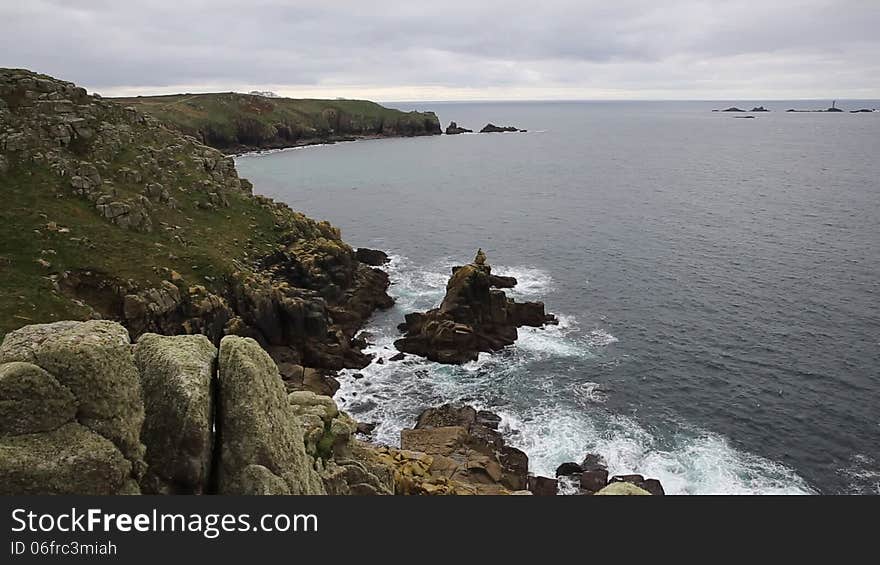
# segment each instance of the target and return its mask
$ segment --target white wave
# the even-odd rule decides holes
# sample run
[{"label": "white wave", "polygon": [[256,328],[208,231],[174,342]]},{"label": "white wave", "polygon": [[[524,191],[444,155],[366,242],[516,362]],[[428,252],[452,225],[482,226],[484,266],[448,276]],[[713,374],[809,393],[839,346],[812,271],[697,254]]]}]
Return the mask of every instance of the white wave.
[{"label": "white wave", "polygon": [[594,347],[601,347],[618,342],[617,338],[606,331],[598,328],[597,329],[591,330],[588,336],[588,343]]},{"label": "white wave", "polygon": [[[559,325],[542,328],[521,328],[515,345],[494,354],[481,354],[477,360],[462,366],[440,365],[410,354],[398,362],[386,361],[396,353],[392,342],[400,335],[396,327],[405,312],[435,307],[442,298],[453,260],[445,257],[426,266],[414,264],[404,257],[392,255],[388,270],[393,282],[390,292],[398,302],[391,311],[377,315],[367,329],[371,336],[367,351],[386,360],[359,371],[342,371],[337,401],[358,420],[379,423],[372,436],[376,442],[399,446],[400,429],[411,427],[422,409],[448,402],[466,402],[478,408],[491,410],[501,417],[500,429],[509,442],[529,454],[531,472],[552,477],[558,464],[568,461],[580,462],[588,452],[603,455],[612,474],[637,473],[660,480],[669,494],[806,494],[813,490],[789,468],[734,448],[723,437],[673,422],[660,422],[663,431],[655,436],[633,419],[609,413],[605,406],[609,390],[586,377],[573,385],[565,370],[597,355],[617,339],[601,327],[583,333],[574,317],[560,315]],[[553,284],[547,272],[531,268],[509,268],[497,272],[517,277],[528,295],[543,295]],[[563,361],[563,373],[555,374],[546,360]],[[354,379],[354,373],[361,373],[364,378]]]},{"label": "white wave", "polygon": [[863,454],[854,454],[848,465],[838,470],[838,473],[842,475],[846,481],[847,485],[846,491],[851,493],[868,494],[875,494],[880,495],[880,464],[872,458]]},{"label": "white wave", "polygon": [[554,282],[552,276],[547,272],[541,269],[530,266],[501,266],[492,268],[495,274],[503,276],[514,276],[517,280],[517,285],[512,289],[505,291],[513,298],[539,297],[543,299],[546,295],[554,290]]}]

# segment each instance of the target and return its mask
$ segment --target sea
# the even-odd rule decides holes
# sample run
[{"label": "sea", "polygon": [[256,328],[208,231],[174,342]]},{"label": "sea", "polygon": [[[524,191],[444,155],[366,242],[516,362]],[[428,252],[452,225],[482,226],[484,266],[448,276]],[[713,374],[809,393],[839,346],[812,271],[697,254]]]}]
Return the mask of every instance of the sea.
[{"label": "sea", "polygon": [[[561,463],[601,454],[612,474],[637,473],[660,479],[668,494],[880,494],[880,113],[785,113],[785,109],[828,109],[833,101],[738,101],[714,102],[510,102],[386,104],[404,110],[435,110],[445,127],[450,120],[476,131],[487,123],[516,126],[528,132],[385,139],[314,146],[237,157],[237,169],[262,193],[340,227],[347,243],[387,251],[395,307],[377,314],[365,329],[375,361],[364,370],[342,372],[336,401],[358,420],[377,424],[373,441],[394,445],[423,409],[455,400],[498,413],[507,442],[527,452],[533,474],[552,476]],[[561,320],[558,326],[522,329],[514,346],[462,366],[441,365],[413,356],[391,363],[404,314],[438,306],[453,266],[471,261],[481,247],[496,273],[515,276],[520,284],[509,294],[518,300],[540,300]],[[713,109],[761,106],[771,110],[746,120]],[[880,108],[880,100],[836,102],[843,109]]]}]

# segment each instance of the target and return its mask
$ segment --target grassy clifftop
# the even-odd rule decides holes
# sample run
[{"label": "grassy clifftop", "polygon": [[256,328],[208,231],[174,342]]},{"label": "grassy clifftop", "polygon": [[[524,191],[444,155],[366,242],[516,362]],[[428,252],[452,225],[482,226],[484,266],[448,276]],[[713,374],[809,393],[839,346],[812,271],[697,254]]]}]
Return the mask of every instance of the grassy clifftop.
[{"label": "grassy clifftop", "polygon": [[405,112],[387,108],[370,101],[273,98],[257,95],[233,93],[210,93],[122,98],[115,99],[118,103],[133,107],[179,129],[213,147],[226,151],[288,147],[303,144],[377,136],[411,136],[436,135],[441,133],[439,118],[432,112]]},{"label": "grassy clifftop", "polygon": [[338,230],[326,222],[316,222],[280,203],[252,194],[251,184],[237,175],[232,158],[130,107],[90,95],[76,85],[23,69],[0,69],[0,336],[23,325],[67,319],[108,318],[122,322],[135,336],[146,331],[162,333],[203,333],[215,339],[228,334],[251,336],[268,346],[284,347],[283,357],[292,363],[307,362],[309,366],[334,368],[365,362],[349,341],[355,327],[375,306],[387,304],[387,276],[358,263],[353,250],[342,241]]}]

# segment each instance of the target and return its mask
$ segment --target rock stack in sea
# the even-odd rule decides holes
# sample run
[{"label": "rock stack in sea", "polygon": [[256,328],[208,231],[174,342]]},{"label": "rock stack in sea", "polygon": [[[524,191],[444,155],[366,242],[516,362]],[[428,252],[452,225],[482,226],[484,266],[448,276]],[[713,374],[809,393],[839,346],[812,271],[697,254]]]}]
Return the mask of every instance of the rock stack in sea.
[{"label": "rock stack in sea", "polygon": [[517,328],[521,326],[539,327],[557,322],[555,316],[546,313],[543,302],[518,303],[507,297],[502,288],[513,288],[517,282],[515,278],[493,275],[481,249],[471,264],[452,268],[452,276],[448,281],[446,294],[439,307],[423,313],[410,313],[405,316],[405,323],[399,327],[406,334],[395,342],[395,347],[402,352],[419,355],[440,363],[459,364],[477,359],[479,352],[492,352],[514,343],[518,336]]},{"label": "rock stack in sea", "polygon": [[448,135],[455,135],[465,133],[472,133],[472,130],[458,126],[456,122],[452,121],[446,129],[445,132]]}]

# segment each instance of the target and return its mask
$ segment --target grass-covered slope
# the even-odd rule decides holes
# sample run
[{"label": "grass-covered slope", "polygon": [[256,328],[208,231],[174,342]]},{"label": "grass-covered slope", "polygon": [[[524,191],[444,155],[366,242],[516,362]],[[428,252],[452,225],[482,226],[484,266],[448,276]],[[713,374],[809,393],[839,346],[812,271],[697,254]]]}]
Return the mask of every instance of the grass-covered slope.
[{"label": "grass-covered slope", "polygon": [[257,95],[233,93],[210,93],[122,98],[114,100],[149,114],[214,147],[226,151],[287,147],[303,144],[376,136],[411,136],[432,135],[441,134],[439,119],[433,112],[405,112],[387,108],[370,101],[273,98]]},{"label": "grass-covered slope", "polygon": [[289,348],[283,358],[330,369],[363,361],[349,341],[356,325],[378,305],[387,303],[385,275],[359,264],[337,229],[325,222],[316,222],[282,204],[252,194],[251,183],[238,177],[231,158],[131,108],[93,96],[72,84],[24,70],[0,68],[0,336],[20,326],[66,319],[107,318],[121,321],[135,336],[147,330],[163,333],[204,333],[215,339],[227,334],[248,335],[269,346]]}]

